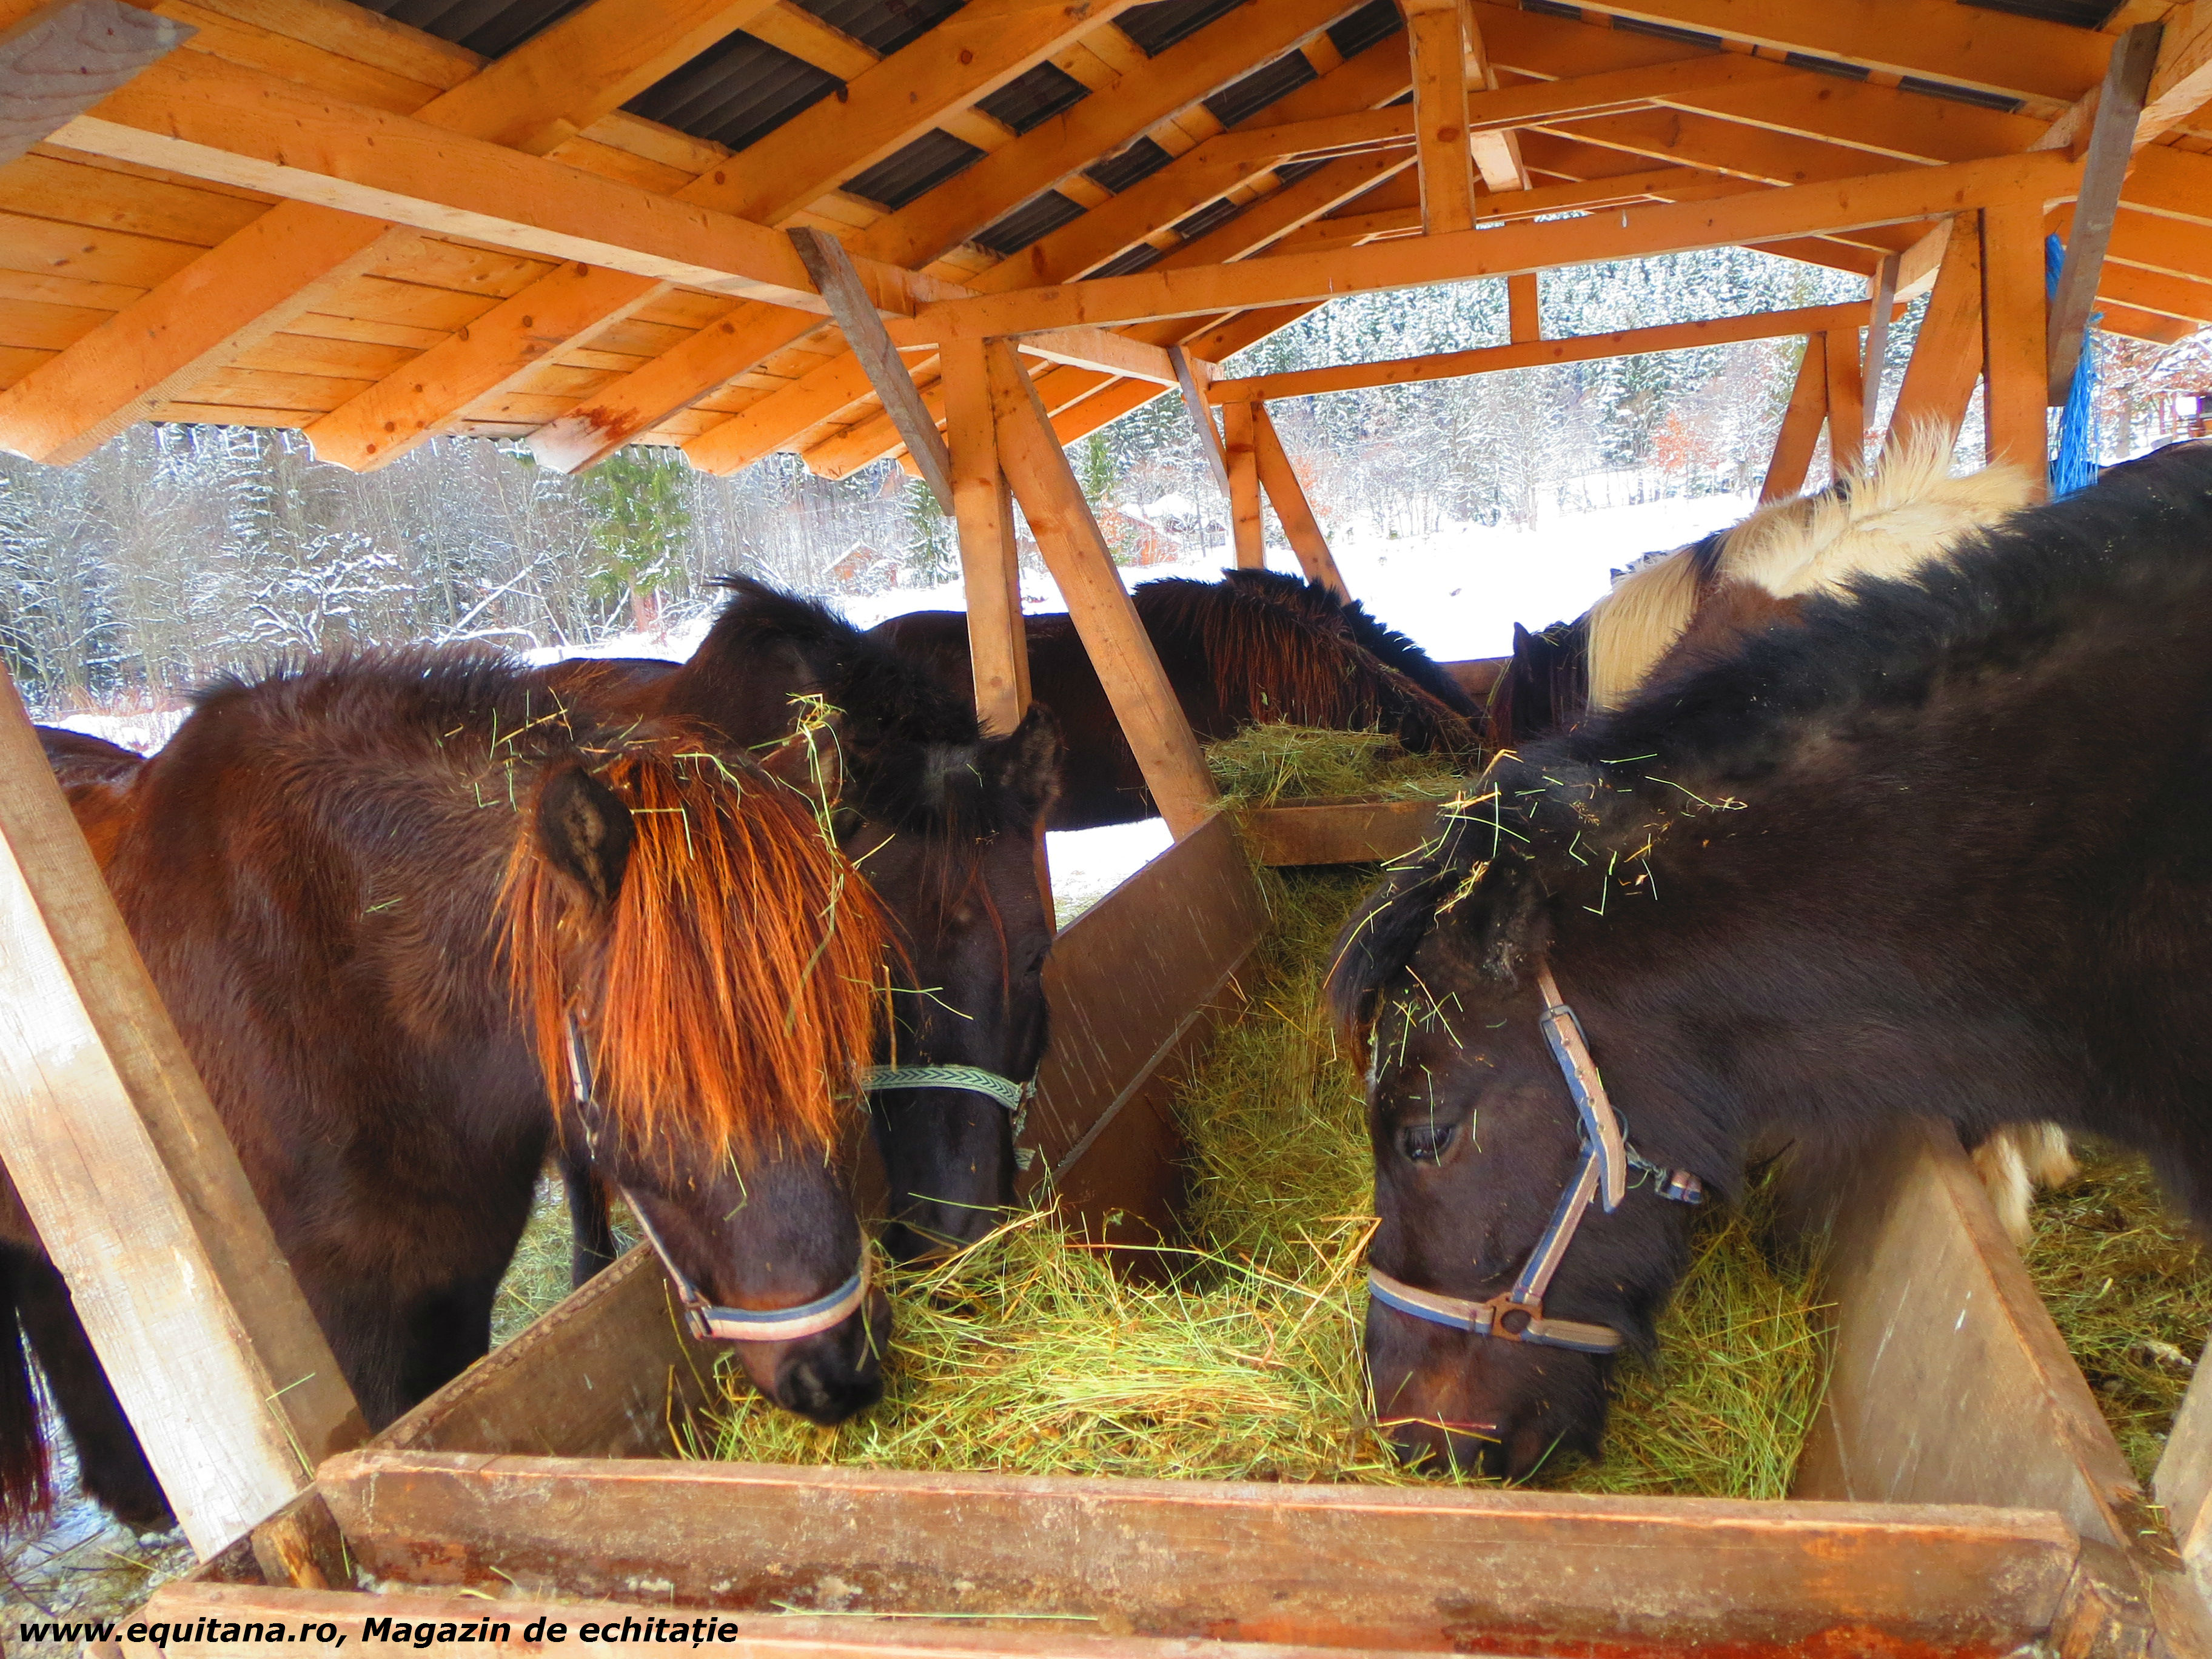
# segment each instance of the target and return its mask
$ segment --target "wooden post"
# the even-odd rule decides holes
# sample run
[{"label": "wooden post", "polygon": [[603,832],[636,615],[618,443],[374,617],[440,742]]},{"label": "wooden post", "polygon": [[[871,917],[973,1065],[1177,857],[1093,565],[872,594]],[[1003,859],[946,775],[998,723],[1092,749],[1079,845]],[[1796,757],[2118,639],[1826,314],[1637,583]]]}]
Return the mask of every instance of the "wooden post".
[{"label": "wooden post", "polygon": [[1264,568],[1264,529],[1255,438],[1254,404],[1236,402],[1224,408],[1224,449],[1229,472],[1232,543],[1237,568]]},{"label": "wooden post", "polygon": [[1189,357],[1180,345],[1170,345],[1166,349],[1177,376],[1178,387],[1188,411],[1198,428],[1201,449],[1224,497],[1231,492],[1230,475],[1220,434],[1213,422],[1205,387],[1200,384]]},{"label": "wooden post", "polygon": [[1881,394],[1886,376],[1887,347],[1903,255],[1893,252],[1882,259],[1872,281],[1869,325],[1865,339],[1862,373],[1864,422],[1870,427],[1878,416]]},{"label": "wooden post", "polygon": [[117,0],[54,0],[37,7],[0,32],[0,166],[11,162],[198,33],[198,28]]},{"label": "wooden post", "polygon": [[2063,262],[2047,324],[2048,404],[2063,406],[2069,392],[2119,205],[2121,191],[2136,147],[2137,128],[2157,60],[2165,25],[2154,21],[2134,25],[2114,46],[2100,92],[2086,153],[2082,178]]},{"label": "wooden post", "polygon": [[1540,277],[1534,271],[1507,276],[1510,341],[1513,343],[1534,343],[1542,338],[1540,314]]},{"label": "wooden post", "polygon": [[1209,817],[1217,792],[1191,728],[1125,588],[1040,400],[1010,341],[985,341],[983,353],[997,428],[1000,460],[1049,568],[1162,815],[1178,841],[1200,827]]},{"label": "wooden post", "polygon": [[205,1558],[227,1546],[304,1487],[321,1459],[365,1440],[368,1429],[278,1248],[230,1144],[47,764],[12,682],[0,672],[0,1153],[48,1252],[67,1280],[83,1325],[195,1550]]},{"label": "wooden post", "polygon": [[1761,503],[1790,498],[1802,490],[1827,410],[1827,380],[1826,368],[1826,335],[1808,336],[1789,403],[1775,442],[1760,495]]},{"label": "wooden post", "polygon": [[1865,419],[1857,330],[1829,332],[1820,337],[1825,364],[1827,419],[1832,475],[1839,478],[1856,470],[1863,463]]},{"label": "wooden post", "polygon": [[[1517,131],[1509,127],[1472,132],[1469,140],[1472,161],[1486,190],[1493,194],[1531,189],[1531,179],[1522,155]],[[1495,67],[1489,58],[1473,0],[1456,0],[1465,52],[1465,75],[1470,89],[1498,91],[1500,84]]]},{"label": "wooden post", "polygon": [[999,456],[991,394],[981,342],[957,340],[945,343],[940,355],[955,515],[957,522],[977,714],[987,732],[1010,733],[1031,702],[1027,647],[1020,601],[1018,550],[1012,501]]},{"label": "wooden post", "polygon": [[1248,405],[1252,412],[1259,476],[1306,577],[1322,583],[1340,598],[1348,600],[1351,596],[1264,404],[1255,401]]},{"label": "wooden post", "polygon": [[1432,234],[1472,228],[1474,218],[1474,169],[1467,125],[1466,41],[1457,0],[1400,0],[1407,24],[1413,64],[1419,173],[1425,232]]},{"label": "wooden post", "polygon": [[2048,455],[2046,411],[2049,385],[2043,216],[2039,204],[2008,202],[1983,210],[1983,307],[1987,453],[1992,463],[2003,459],[2026,467],[2039,479],[2047,477]]},{"label": "wooden post", "polygon": [[1962,426],[1983,359],[1981,239],[1978,214],[1972,211],[1956,216],[1892,416],[1887,443],[1896,446],[1919,426],[1947,433],[1954,442]]}]

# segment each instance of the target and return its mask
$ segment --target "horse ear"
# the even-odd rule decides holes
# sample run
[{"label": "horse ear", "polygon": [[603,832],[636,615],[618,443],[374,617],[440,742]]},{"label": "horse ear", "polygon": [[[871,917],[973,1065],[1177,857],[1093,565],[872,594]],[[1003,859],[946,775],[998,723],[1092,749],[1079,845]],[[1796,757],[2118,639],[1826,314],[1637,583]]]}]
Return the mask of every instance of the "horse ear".
[{"label": "horse ear", "polygon": [[1059,793],[1065,747],[1056,719],[1046,706],[1033,702],[1014,731],[1003,738],[987,739],[982,754],[988,783],[994,794],[1011,798],[1019,805],[1022,816],[1032,821],[1044,816]]},{"label": "horse ear", "polygon": [[591,894],[602,906],[611,906],[620,890],[635,837],[635,823],[629,811],[617,796],[579,764],[556,772],[543,787],[537,806],[536,831],[540,848],[553,865]]}]

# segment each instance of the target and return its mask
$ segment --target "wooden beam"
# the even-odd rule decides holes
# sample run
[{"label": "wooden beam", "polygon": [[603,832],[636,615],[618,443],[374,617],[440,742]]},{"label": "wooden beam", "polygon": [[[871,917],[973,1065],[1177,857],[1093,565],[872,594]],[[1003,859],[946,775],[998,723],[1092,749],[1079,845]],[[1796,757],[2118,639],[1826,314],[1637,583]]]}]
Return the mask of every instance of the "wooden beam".
[{"label": "wooden beam", "polygon": [[1901,256],[1893,254],[1884,257],[1870,284],[1869,314],[1862,362],[1864,418],[1869,424],[1875,419],[1885,376],[1889,331],[1895,307],[1897,282]]},{"label": "wooden beam", "polygon": [[1200,369],[1179,345],[1165,348],[1171,362],[1177,370],[1177,385],[1186,409],[1196,428],[1201,450],[1224,497],[1233,497],[1231,469],[1219,430],[1215,427],[1208,404],[1207,385],[1200,379]]},{"label": "wooden beam", "polygon": [[115,0],[51,0],[0,30],[0,167],[11,162],[198,32],[193,27]]},{"label": "wooden beam", "polygon": [[1229,502],[1234,561],[1238,568],[1264,568],[1264,528],[1252,402],[1238,402],[1223,407],[1224,448],[1229,474]]},{"label": "wooden beam", "polygon": [[794,227],[787,233],[872,384],[944,512],[956,511],[950,454],[847,253],[834,237],[808,227]]},{"label": "wooden beam", "polygon": [[[1091,328],[1073,328],[1021,337],[1018,346],[1024,356],[1063,365],[1097,369],[1121,376],[1142,380],[1164,388],[1180,385],[1180,376],[1164,349],[1128,336]],[[1206,366],[1211,378],[1212,365]]]},{"label": "wooden beam", "polygon": [[1474,224],[1474,175],[1467,129],[1466,45],[1458,0],[1401,0],[1413,59],[1416,137],[1425,228],[1430,234],[1467,231]]},{"label": "wooden beam", "polygon": [[2046,476],[2048,464],[2046,314],[2043,213],[2033,204],[2015,201],[1990,204],[1983,210],[1983,321],[1987,453],[1991,462],[2008,459],[2040,479]]},{"label": "wooden beam", "polygon": [[1905,304],[1933,289],[1956,221],[1946,216],[1897,254],[1898,263],[1893,297],[1898,304]]},{"label": "wooden beam", "polygon": [[1832,471],[1839,478],[1857,469],[1863,461],[1865,414],[1859,334],[1856,326],[1830,331],[1819,337],[1824,362]]},{"label": "wooden beam", "polygon": [[1808,335],[1762,486],[1760,499],[1763,504],[1795,496],[1802,490],[1827,410],[1825,335]]},{"label": "wooden beam", "polygon": [[[283,203],[193,262],[0,395],[0,447],[56,465],[75,460],[290,324],[346,282],[386,260],[401,263],[417,239],[380,222],[298,203]],[[592,0],[477,74],[418,107],[414,113],[430,125],[507,142],[538,155],[571,126],[586,125],[607,99],[625,102],[673,67],[754,17],[771,0]]]},{"label": "wooden beam", "polygon": [[2042,203],[2069,191],[2075,168],[2062,157],[2045,153],[1882,173],[1696,203],[1656,204],[1577,220],[1461,232],[1335,252],[1250,260],[1231,265],[1160,270],[925,307],[919,319],[945,337],[1017,334],[1080,324],[1098,325],[1328,299],[1341,294],[1413,287],[1492,275],[1913,221],[1978,202],[2018,201],[2039,217]]},{"label": "wooden beam", "polygon": [[1616,331],[1607,334],[1528,342],[1419,357],[1216,381],[1206,393],[1212,401],[1226,404],[1257,399],[1268,401],[1361,388],[1459,378],[1472,374],[1568,362],[1587,362],[1849,328],[1865,319],[1865,305],[1850,303]]},{"label": "wooden beam", "polygon": [[1542,339],[1540,310],[1540,275],[1535,271],[1511,275],[1507,277],[1510,342],[1518,344],[1534,343]]},{"label": "wooden beam", "polygon": [[[1510,126],[1487,126],[1479,129],[1470,125],[1468,141],[1475,168],[1490,194],[1504,194],[1527,191],[1533,182],[1522,159],[1518,135]],[[1498,89],[1498,76],[1487,55],[1473,0],[1457,0],[1466,51],[1467,78],[1470,87],[1486,94]]]},{"label": "wooden beam", "polygon": [[1252,411],[1258,475],[1303,570],[1310,580],[1319,581],[1340,599],[1348,601],[1352,597],[1265,404],[1255,401],[1247,405]]},{"label": "wooden beam", "polygon": [[982,349],[995,420],[1000,463],[1113,706],[1158,808],[1178,840],[1204,823],[1217,793],[1192,731],[1130,599],[1037,395],[1010,343],[990,340]]},{"label": "wooden beam", "polygon": [[2135,143],[2135,135],[2158,55],[2163,25],[2148,22],[2132,27],[2115,44],[2090,131],[2069,238],[2047,322],[2048,404],[2056,407],[2066,402],[2083,343]]},{"label": "wooden beam", "polygon": [[1013,731],[1030,705],[1030,695],[1026,635],[1022,616],[1016,531],[1008,483],[1000,463],[994,412],[981,343],[958,343],[948,348],[943,358],[949,444],[977,715],[987,730],[1001,734]]},{"label": "wooden beam", "polygon": [[1893,412],[1887,443],[1893,447],[1908,439],[1917,428],[1929,427],[1947,433],[1954,442],[1963,424],[1974,386],[1981,373],[1984,355],[1982,253],[1979,215],[1969,213],[1955,220]]},{"label": "wooden beam", "polygon": [[2173,8],[2163,17],[2163,33],[2159,55],[2134,135],[2134,144],[2139,149],[2184,122],[2212,100],[2212,4],[2206,0],[2192,0]]},{"label": "wooden beam", "polygon": [[366,1426],[325,1340],[290,1274],[228,1138],[53,777],[12,684],[0,672],[0,1153],[188,1538],[204,1558],[225,1547],[306,1486],[317,1462],[368,1437]]}]

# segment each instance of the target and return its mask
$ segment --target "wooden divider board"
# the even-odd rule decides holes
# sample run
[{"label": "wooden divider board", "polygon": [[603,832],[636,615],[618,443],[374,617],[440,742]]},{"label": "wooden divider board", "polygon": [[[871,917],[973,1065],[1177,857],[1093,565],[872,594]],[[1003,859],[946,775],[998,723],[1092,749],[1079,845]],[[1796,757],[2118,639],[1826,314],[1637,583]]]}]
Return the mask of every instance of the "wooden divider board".
[{"label": "wooden divider board", "polygon": [[1437,803],[1426,800],[1386,801],[1353,800],[1242,811],[1234,818],[1259,862],[1273,866],[1387,862],[1414,850],[1434,832]]}]

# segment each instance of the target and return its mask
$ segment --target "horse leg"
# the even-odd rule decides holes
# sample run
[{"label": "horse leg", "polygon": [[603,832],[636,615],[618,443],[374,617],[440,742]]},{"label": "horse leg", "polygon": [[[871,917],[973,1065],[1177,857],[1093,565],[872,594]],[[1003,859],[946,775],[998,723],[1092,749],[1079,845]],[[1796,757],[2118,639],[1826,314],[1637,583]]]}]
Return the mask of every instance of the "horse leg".
[{"label": "horse leg", "polygon": [[2057,1125],[2039,1122],[2007,1125],[1990,1133],[1971,1153],[1973,1164],[2008,1234],[2016,1245],[2026,1245],[2033,1233],[2031,1206],[2036,1188],[2063,1187],[2080,1171],[2069,1149],[2066,1132]]},{"label": "horse leg", "polygon": [[617,1259],[617,1250],[605,1191],[592,1170],[588,1157],[580,1150],[563,1146],[559,1156],[572,1229],[572,1289],[579,1289]]},{"label": "horse leg", "polygon": [[4,1315],[7,1328],[0,1333],[0,1525],[27,1531],[40,1529],[51,1513],[52,1496],[49,1455],[37,1394],[31,1376],[26,1337],[17,1322],[26,1267],[36,1258],[19,1244],[0,1244],[0,1315]]},{"label": "horse leg", "polygon": [[399,1372],[404,1410],[421,1402],[489,1351],[493,1304],[507,1264],[503,1260],[495,1271],[460,1280],[416,1299],[405,1318],[405,1351]]},{"label": "horse leg", "polygon": [[167,1529],[174,1518],[161,1486],[82,1325],[66,1282],[46,1257],[8,1248],[16,1311],[76,1452],[82,1489],[113,1516],[141,1532]]}]

